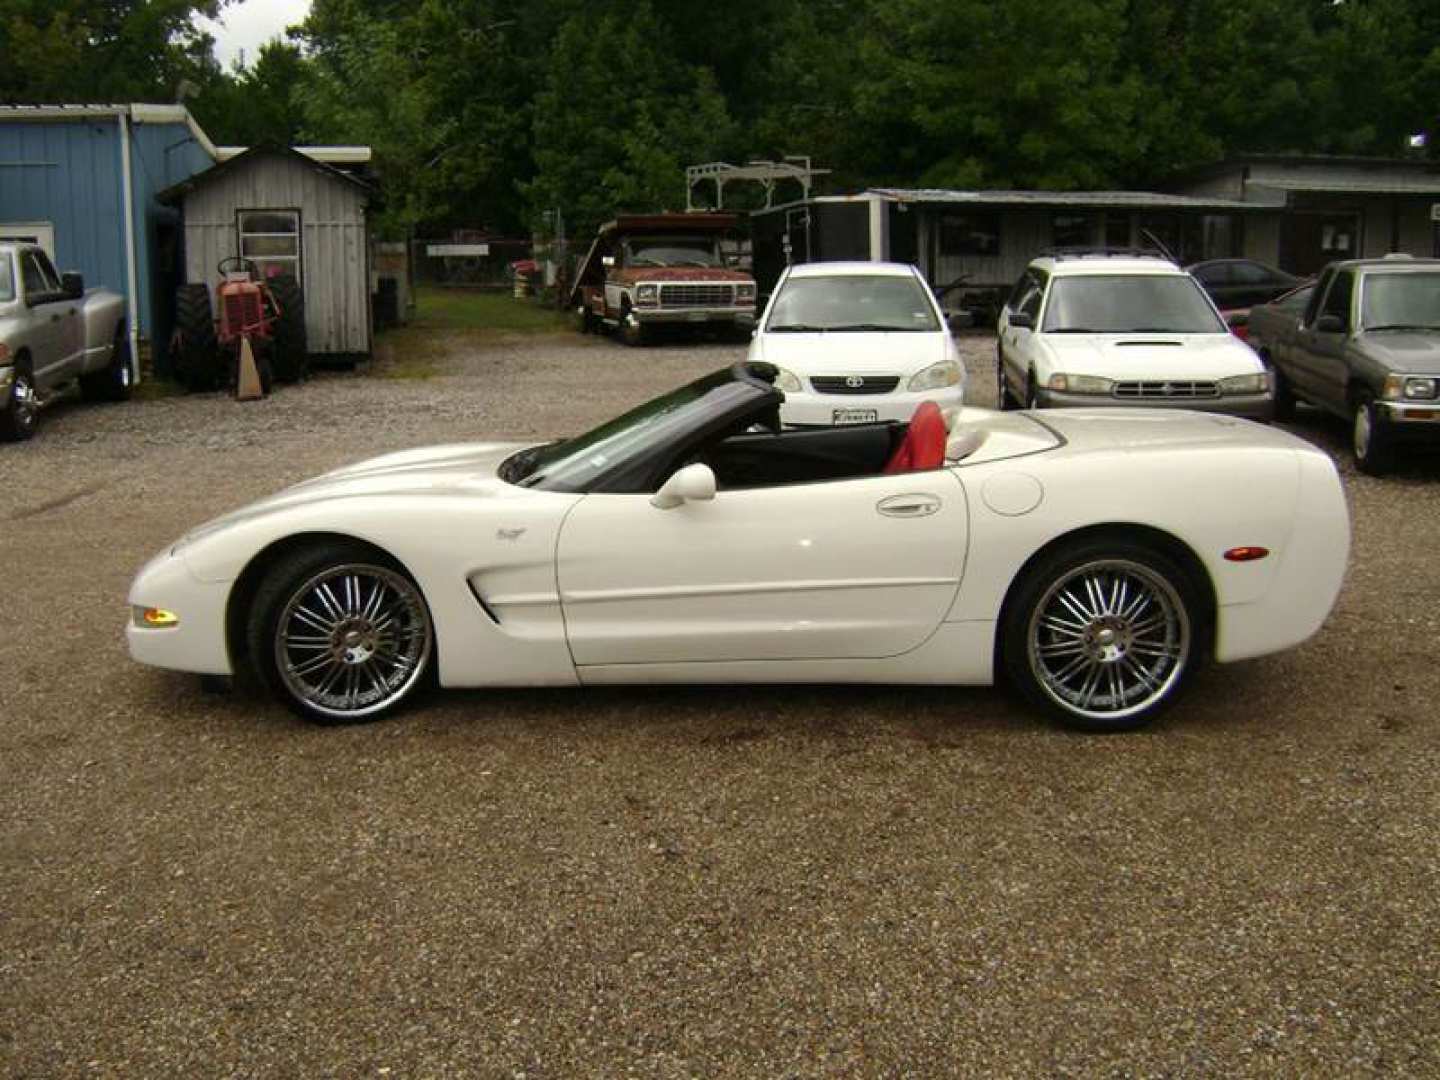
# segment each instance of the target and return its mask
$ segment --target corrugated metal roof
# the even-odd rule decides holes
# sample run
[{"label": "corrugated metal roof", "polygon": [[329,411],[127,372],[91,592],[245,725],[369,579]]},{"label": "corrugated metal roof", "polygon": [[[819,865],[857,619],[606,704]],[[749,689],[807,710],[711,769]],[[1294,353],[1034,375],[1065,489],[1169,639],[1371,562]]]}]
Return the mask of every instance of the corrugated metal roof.
[{"label": "corrugated metal roof", "polygon": [[1309,176],[1283,177],[1271,175],[1247,183],[1247,191],[1263,190],[1390,195],[1402,194],[1440,195],[1440,175],[1431,177],[1411,176],[1398,176],[1393,174],[1388,176],[1364,177]]},{"label": "corrugated metal roof", "polygon": [[1013,206],[1139,209],[1170,209],[1252,211],[1264,208],[1232,200],[1149,192],[1115,191],[954,190],[942,189],[908,189],[876,188],[871,193],[899,202],[916,202]]}]

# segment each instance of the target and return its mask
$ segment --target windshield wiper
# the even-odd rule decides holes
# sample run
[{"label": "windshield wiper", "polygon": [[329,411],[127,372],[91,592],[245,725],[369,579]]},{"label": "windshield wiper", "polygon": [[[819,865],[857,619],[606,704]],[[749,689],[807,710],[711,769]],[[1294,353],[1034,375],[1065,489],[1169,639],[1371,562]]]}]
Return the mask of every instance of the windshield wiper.
[{"label": "windshield wiper", "polygon": [[896,326],[887,324],[871,323],[855,323],[830,326],[828,330],[840,332],[863,332],[867,331],[892,332],[915,332],[922,328]]},{"label": "windshield wiper", "polygon": [[773,324],[767,328],[769,332],[823,332],[830,328],[814,325],[799,323],[790,323],[792,324],[775,325]]},{"label": "windshield wiper", "polygon": [[1408,331],[1413,331],[1417,330],[1426,331],[1440,330],[1440,325],[1428,324],[1385,324],[1383,325],[1366,327],[1362,328],[1367,331],[1387,331],[1391,330]]}]

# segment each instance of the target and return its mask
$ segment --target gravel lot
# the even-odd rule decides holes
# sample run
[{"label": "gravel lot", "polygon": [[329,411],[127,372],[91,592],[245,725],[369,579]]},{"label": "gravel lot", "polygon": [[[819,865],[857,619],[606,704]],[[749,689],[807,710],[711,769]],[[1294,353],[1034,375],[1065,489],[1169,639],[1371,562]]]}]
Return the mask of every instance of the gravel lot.
[{"label": "gravel lot", "polygon": [[[251,690],[206,697],[193,679],[131,665],[122,642],[125,588],[141,561],[192,524],[290,482],[359,457],[436,440],[564,435],[741,354],[739,346],[704,344],[630,351],[603,339],[411,335],[358,375],[326,375],[253,405],[212,396],[54,409],[31,445],[0,447],[0,531],[9,560],[0,681],[0,1074],[449,1076],[1094,1075],[1435,1075],[1440,1069],[1440,717],[1439,461],[1417,461],[1383,482],[1359,476],[1342,460],[1356,530],[1351,572],[1337,611],[1318,638],[1288,654],[1204,673],[1159,726],[1139,735],[1087,739],[1047,727],[1003,691],[828,687],[444,693],[393,722],[342,730],[312,729]],[[975,402],[993,403],[993,339],[965,336]],[[1343,458],[1344,430],[1306,412],[1295,429]]]}]

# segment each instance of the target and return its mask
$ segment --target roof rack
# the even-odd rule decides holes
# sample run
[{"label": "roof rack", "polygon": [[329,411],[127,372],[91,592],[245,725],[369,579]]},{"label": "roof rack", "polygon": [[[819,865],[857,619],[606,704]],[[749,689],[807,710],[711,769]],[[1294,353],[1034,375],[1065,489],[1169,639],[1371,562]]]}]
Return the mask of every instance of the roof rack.
[{"label": "roof rack", "polygon": [[1041,255],[1057,259],[1096,257],[1134,258],[1136,257],[1170,259],[1167,254],[1154,248],[1095,246],[1080,245],[1051,247],[1042,250]]}]

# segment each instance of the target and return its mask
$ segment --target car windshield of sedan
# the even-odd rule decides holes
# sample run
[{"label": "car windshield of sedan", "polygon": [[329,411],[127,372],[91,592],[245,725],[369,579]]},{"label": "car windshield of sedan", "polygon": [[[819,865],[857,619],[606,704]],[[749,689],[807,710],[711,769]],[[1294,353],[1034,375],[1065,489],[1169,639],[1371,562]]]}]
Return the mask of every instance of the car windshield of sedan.
[{"label": "car windshield of sedan", "polygon": [[715,411],[715,403],[705,400],[736,384],[732,371],[722,370],[647,402],[579,436],[524,450],[508,458],[499,469],[502,480],[522,486],[557,491],[584,491],[593,480],[693,426]]},{"label": "car windshield of sedan", "polygon": [[1227,325],[1217,316],[1197,282],[1187,275],[1136,274],[1059,277],[1053,279],[1042,328],[1049,333],[1119,333],[1142,332],[1177,333],[1229,333]]},{"label": "car windshield of sedan", "polygon": [[853,332],[857,331],[936,332],[941,326],[925,292],[912,276],[836,275],[827,277],[789,278],[776,298],[766,328],[766,332]]},{"label": "car windshield of sedan", "polygon": [[706,237],[665,237],[661,238],[633,238],[627,241],[626,246],[629,253],[627,264],[634,267],[664,267],[669,266],[684,267],[723,268],[725,264],[714,239]]},{"label": "car windshield of sedan", "polygon": [[1361,328],[1368,330],[1401,329],[1440,329],[1440,272],[1411,273],[1369,273],[1364,276],[1361,312]]}]

